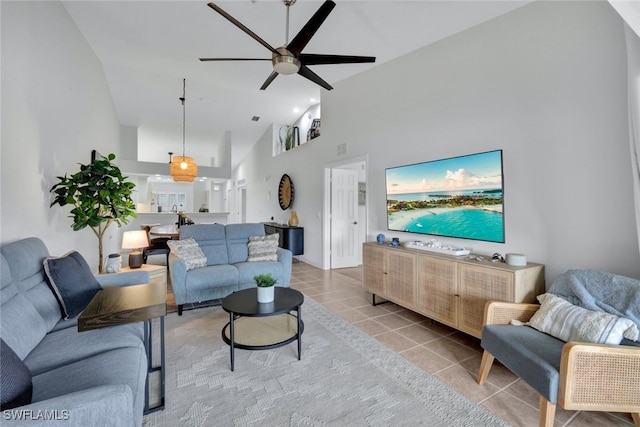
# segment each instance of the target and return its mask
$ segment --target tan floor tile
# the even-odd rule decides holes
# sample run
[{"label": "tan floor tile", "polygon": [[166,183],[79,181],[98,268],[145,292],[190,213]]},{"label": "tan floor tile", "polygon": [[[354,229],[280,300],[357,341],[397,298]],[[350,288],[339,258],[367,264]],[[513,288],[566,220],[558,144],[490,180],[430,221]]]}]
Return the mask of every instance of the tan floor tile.
[{"label": "tan floor tile", "polygon": [[386,326],[374,320],[368,319],[353,323],[353,325],[357,327],[365,332],[371,336],[376,336],[391,331]]},{"label": "tan floor tile", "polygon": [[369,318],[375,318],[383,316],[388,314],[388,312],[379,307],[368,305],[364,306],[363,306],[356,308],[356,310]]},{"label": "tan floor tile", "polygon": [[384,310],[382,315],[375,318],[378,322],[382,323],[388,327],[393,330],[406,327],[411,325],[413,323],[405,318],[401,317],[396,314],[390,314]]},{"label": "tan floor tile", "polygon": [[357,311],[352,309],[337,312],[338,317],[339,316],[348,322],[353,324],[354,323],[368,319],[368,317],[361,313]]},{"label": "tan floor tile", "polygon": [[[506,387],[518,381],[518,377],[500,363],[499,361],[495,360],[490,370],[486,383],[491,384],[501,389]],[[478,352],[471,357],[460,362],[459,365],[461,366],[473,374],[476,379],[478,377],[482,354]]]},{"label": "tan floor tile", "polygon": [[480,404],[486,408],[509,424],[514,427],[529,427],[538,425],[539,417],[539,411],[531,406],[521,401],[506,393],[498,393]]},{"label": "tan floor tile", "polygon": [[397,352],[401,352],[409,349],[416,346],[416,343],[401,335],[392,331],[373,336],[373,337],[388,347]]},{"label": "tan floor tile", "polygon": [[418,346],[399,353],[404,357],[411,362],[427,372],[434,374],[451,366],[451,361],[447,360],[428,350],[422,346]]},{"label": "tan floor tile", "polygon": [[440,338],[442,336],[418,324],[413,324],[396,330],[397,332],[403,335],[419,344],[423,344]]},{"label": "tan floor tile", "polygon": [[[539,410],[540,396],[532,387],[522,380],[518,380],[504,390],[503,393],[507,393],[513,396]],[[556,424],[560,423],[563,424],[570,420],[575,415],[575,411],[569,411],[564,409],[557,405],[555,417]]]},{"label": "tan floor tile", "polygon": [[499,389],[491,385],[480,386],[472,375],[463,368],[457,365],[454,365],[435,374],[435,376],[450,387],[462,394],[475,403],[481,402],[499,391]]},{"label": "tan floor tile", "polygon": [[446,338],[442,338],[428,343],[423,346],[443,357],[453,362],[458,363],[477,354],[477,352]]}]

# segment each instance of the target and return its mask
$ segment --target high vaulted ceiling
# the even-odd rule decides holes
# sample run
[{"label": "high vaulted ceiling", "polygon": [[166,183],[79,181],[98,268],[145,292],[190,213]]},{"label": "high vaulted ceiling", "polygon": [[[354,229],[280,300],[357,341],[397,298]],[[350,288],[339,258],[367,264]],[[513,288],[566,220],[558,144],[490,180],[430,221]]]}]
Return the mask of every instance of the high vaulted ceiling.
[{"label": "high vaulted ceiling", "polygon": [[[141,138],[138,149],[140,161],[168,162],[168,151],[182,153],[182,78],[186,79],[186,153],[195,157],[197,162],[212,156],[225,131],[231,131],[233,165],[238,163],[271,123],[282,124],[292,123],[311,105],[320,101],[324,90],[299,75],[280,76],[264,91],[258,90],[272,70],[270,61],[200,62],[199,57],[228,57],[271,58],[268,50],[210,8],[205,1],[63,1],[64,5],[102,64],[121,124],[138,127],[145,138]],[[344,79],[520,7],[530,1],[449,0],[445,1],[386,1],[336,0],[337,5],[303,52],[312,53],[374,56],[378,59],[375,64],[318,65],[309,67],[331,85]],[[285,44],[286,6],[279,0],[234,0],[215,3],[275,48]],[[320,6],[323,1],[299,0],[290,9],[290,40]],[[261,118],[257,122],[250,120],[254,115]]]}]

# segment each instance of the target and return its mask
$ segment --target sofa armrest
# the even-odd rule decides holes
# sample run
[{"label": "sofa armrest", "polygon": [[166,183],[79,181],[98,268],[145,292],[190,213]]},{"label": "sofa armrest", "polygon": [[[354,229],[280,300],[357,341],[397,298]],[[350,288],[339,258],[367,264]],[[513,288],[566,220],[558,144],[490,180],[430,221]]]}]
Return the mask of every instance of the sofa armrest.
[{"label": "sofa armrest", "polygon": [[292,251],[278,247],[276,251],[277,257],[277,261],[283,264],[283,280],[277,285],[284,287],[290,287],[290,282],[292,266]]},{"label": "sofa armrest", "polygon": [[95,275],[95,276],[100,285],[104,287],[112,286],[116,286],[120,287],[141,284],[145,284],[150,282],[150,277],[148,271],[135,271]]},{"label": "sofa armrest", "polygon": [[171,277],[171,283],[174,294],[177,301],[182,301],[186,300],[186,295],[187,291],[186,287],[187,277],[187,266],[185,262],[170,252],[169,257],[169,270]]},{"label": "sofa armrest", "polygon": [[12,425],[47,426],[58,425],[66,427],[84,427],[92,425],[127,426],[134,426],[136,421],[133,411],[133,396],[130,387],[125,384],[100,386],[64,395],[12,409],[3,411],[1,417],[1,425]]},{"label": "sofa armrest", "polygon": [[596,344],[577,342],[570,342],[563,346],[560,369],[560,377],[558,401],[564,409],[573,410],[586,410],[639,413],[640,405],[640,381],[638,381],[638,372],[640,372],[640,347],[632,346]]},{"label": "sofa armrest", "polygon": [[502,324],[508,324],[514,319],[523,322],[528,322],[536,311],[541,307],[537,304],[521,303],[511,303],[499,301],[488,301],[485,306],[483,325]]}]

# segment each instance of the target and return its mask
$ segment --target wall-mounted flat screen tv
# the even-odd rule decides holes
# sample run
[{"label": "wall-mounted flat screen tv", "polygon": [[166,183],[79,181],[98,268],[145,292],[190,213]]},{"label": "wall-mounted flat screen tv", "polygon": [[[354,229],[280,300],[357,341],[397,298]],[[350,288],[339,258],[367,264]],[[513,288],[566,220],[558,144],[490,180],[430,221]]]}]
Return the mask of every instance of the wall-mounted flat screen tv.
[{"label": "wall-mounted flat screen tv", "polygon": [[503,173],[502,150],[485,152],[390,168],[386,169],[387,223],[389,230],[501,243],[505,242],[503,206]]}]

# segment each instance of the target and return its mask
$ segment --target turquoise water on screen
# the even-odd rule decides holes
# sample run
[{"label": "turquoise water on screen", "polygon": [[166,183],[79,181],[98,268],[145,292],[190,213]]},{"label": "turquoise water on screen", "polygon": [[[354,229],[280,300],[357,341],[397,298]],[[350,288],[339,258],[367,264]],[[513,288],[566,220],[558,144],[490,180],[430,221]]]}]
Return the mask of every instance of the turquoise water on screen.
[{"label": "turquoise water on screen", "polygon": [[500,213],[475,209],[468,210],[456,210],[435,214],[428,214],[415,219],[407,224],[406,231],[418,233],[429,234],[444,236],[496,242],[504,242],[504,232],[503,215]]}]

